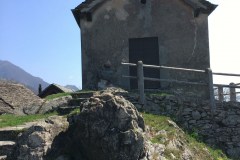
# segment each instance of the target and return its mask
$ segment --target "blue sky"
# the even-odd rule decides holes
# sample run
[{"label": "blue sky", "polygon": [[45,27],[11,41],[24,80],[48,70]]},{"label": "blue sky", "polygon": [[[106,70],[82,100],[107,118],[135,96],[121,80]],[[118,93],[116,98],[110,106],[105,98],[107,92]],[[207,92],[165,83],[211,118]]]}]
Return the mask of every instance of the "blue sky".
[{"label": "blue sky", "polygon": [[0,0],[0,60],[7,60],[22,68],[33,75],[41,78],[50,83],[57,83],[62,85],[73,84],[79,87],[81,84],[81,59],[80,36],[80,31],[71,12],[71,10],[81,3],[83,1],[71,0]]},{"label": "blue sky", "polygon": [[[217,8],[209,17],[209,24],[210,46],[210,50],[211,66],[212,70],[216,72],[235,73],[240,74],[240,30],[240,14],[239,10],[240,6],[240,0],[213,0],[211,1],[220,5]],[[214,76],[214,83],[227,84],[231,82],[240,83],[240,77],[232,77]]]},{"label": "blue sky", "polygon": [[[82,2],[82,0],[0,0],[0,60],[7,60],[19,66],[33,75],[42,78],[49,83],[57,83],[61,85],[73,84],[79,87],[81,86],[81,59],[80,36],[80,31],[71,12],[72,9]],[[239,58],[240,50],[239,45],[240,29],[239,14],[240,0],[211,0],[214,4],[219,4],[218,8],[210,15],[209,20],[211,63],[212,71],[221,72],[225,72],[240,73],[240,67]],[[240,82],[240,79],[232,79],[234,78],[225,79],[221,77],[214,77],[214,82],[221,83]]]}]

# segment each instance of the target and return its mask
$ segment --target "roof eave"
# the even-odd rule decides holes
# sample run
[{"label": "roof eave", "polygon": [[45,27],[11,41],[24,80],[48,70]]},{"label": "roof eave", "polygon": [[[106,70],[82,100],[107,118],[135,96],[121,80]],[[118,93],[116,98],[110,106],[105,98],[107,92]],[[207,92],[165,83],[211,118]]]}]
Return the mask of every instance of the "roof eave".
[{"label": "roof eave", "polygon": [[206,0],[202,0],[201,2],[193,0],[183,0],[186,4],[190,6],[194,11],[194,17],[199,17],[197,16],[201,13],[209,15],[216,9],[218,5],[213,4],[210,2]]},{"label": "roof eave", "polygon": [[79,11],[77,9],[73,9],[71,10],[77,23],[79,27],[80,28],[81,28],[80,25],[80,18]]},{"label": "roof eave", "polygon": [[212,4],[213,7],[212,8],[209,12],[208,15],[210,15],[218,6],[219,5]]}]

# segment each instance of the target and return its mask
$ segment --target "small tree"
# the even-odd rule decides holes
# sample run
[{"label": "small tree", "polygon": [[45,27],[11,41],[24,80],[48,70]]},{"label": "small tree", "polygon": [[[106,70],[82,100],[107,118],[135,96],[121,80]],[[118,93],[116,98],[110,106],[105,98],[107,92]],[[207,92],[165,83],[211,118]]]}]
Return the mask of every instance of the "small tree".
[{"label": "small tree", "polygon": [[39,95],[42,91],[42,87],[40,83],[38,89],[38,93]]}]

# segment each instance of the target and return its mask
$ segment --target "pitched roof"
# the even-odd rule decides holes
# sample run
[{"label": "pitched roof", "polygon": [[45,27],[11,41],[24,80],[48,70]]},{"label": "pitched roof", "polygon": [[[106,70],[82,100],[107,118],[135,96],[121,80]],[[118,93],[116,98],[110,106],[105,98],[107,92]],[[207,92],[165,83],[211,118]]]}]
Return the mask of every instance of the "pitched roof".
[{"label": "pitched roof", "polygon": [[[86,16],[87,20],[91,20],[91,13],[93,12],[100,6],[105,2],[109,0],[86,0],[83,2],[74,9],[72,9],[72,12],[80,28],[80,19],[85,18]],[[198,16],[200,12],[207,14],[211,14],[215,9],[217,6],[205,0],[181,0],[184,2],[188,5],[193,8],[195,17],[197,17]]]},{"label": "pitched roof", "polygon": [[69,89],[60,85],[56,84],[52,83],[54,84],[51,84],[47,87],[40,93],[37,95],[42,98],[43,98],[49,95],[59,93],[64,93],[75,92],[71,89]]},{"label": "pitched roof", "polygon": [[83,2],[74,9],[76,9],[81,11],[82,12],[87,12],[92,11],[101,4],[107,0],[86,0]]},{"label": "pitched roof", "polygon": [[83,2],[74,9],[72,9],[72,12],[80,28],[80,19],[84,18],[85,17],[88,19],[86,20],[91,20],[91,13],[93,12],[106,1],[108,0],[86,0]]}]

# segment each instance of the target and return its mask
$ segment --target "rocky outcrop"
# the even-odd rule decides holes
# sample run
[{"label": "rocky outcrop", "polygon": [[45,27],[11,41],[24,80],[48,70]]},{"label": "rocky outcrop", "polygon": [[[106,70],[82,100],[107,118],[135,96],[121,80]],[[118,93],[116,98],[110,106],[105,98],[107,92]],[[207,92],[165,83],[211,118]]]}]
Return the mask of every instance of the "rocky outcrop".
[{"label": "rocky outcrop", "polygon": [[[211,106],[209,101],[203,100],[196,95],[190,96],[189,97],[185,96],[162,93],[164,94],[153,94],[155,93],[146,95],[146,105],[136,105],[138,109],[140,109],[150,113],[161,115],[167,115],[165,116],[175,117],[176,122],[178,122],[181,126],[183,128],[191,132],[192,131],[196,132],[202,139],[204,141],[211,146],[213,146],[222,149],[226,153],[232,158],[240,159],[240,146],[239,148],[240,140],[239,134],[240,132],[240,102],[216,102],[216,108],[215,112],[211,113]],[[136,102],[138,98],[136,93],[136,95],[126,95],[126,98]]]},{"label": "rocky outcrop", "polygon": [[6,113],[15,114],[24,114],[23,109],[24,108],[39,108],[39,106],[41,106],[43,102],[44,101],[37,96],[30,90],[28,89],[24,86],[20,84],[8,83],[10,82],[4,81],[0,81],[0,114]]},{"label": "rocky outcrop", "polygon": [[145,128],[143,119],[133,105],[122,97],[114,95],[110,92],[106,91],[98,95],[93,96],[86,102],[82,104],[82,109],[80,114],[76,117],[74,117],[74,123],[72,127],[73,128],[72,137],[74,144],[85,157],[90,160],[116,160],[120,159],[129,160],[135,160],[143,158],[145,155],[145,143],[143,135]]},{"label": "rocky outcrop", "polygon": [[66,119],[66,118],[61,117],[57,116],[53,116],[44,121],[41,121],[36,124],[35,124],[28,129],[19,136],[16,142],[16,150],[15,148],[13,159],[22,160],[41,160],[46,155],[48,150],[51,148],[54,138],[60,134],[60,133],[65,131],[68,127],[68,123]]},{"label": "rocky outcrop", "polygon": [[146,158],[147,153],[146,142],[144,137],[145,125],[142,117],[132,103],[126,100],[122,96],[114,95],[117,93],[122,91],[118,89],[111,89],[93,94],[88,100],[82,102],[81,110],[80,114],[73,115],[68,118],[70,125],[67,131],[60,136],[56,138],[52,148],[46,157],[46,159],[54,159],[77,160],[138,160]]},{"label": "rocky outcrop", "polygon": [[57,98],[50,100],[46,100],[42,99],[34,94],[31,90],[28,89],[24,86],[20,84],[11,83],[6,81],[0,81],[0,115],[3,114],[13,114],[20,115],[41,114],[56,110],[60,107],[69,106],[69,101],[73,98],[70,96],[68,96]]},{"label": "rocky outcrop", "polygon": [[[145,132],[145,136],[147,140],[146,142],[148,150],[147,156],[146,160],[152,160],[171,159],[179,159],[183,160],[194,159],[192,158],[198,159],[196,155],[190,150],[187,141],[185,140],[183,135],[184,133],[174,122],[169,120],[168,124],[172,125],[171,127],[173,131],[170,133],[171,132],[165,130],[161,130],[157,132],[154,131],[154,129],[148,126],[146,127],[147,131]],[[149,140],[156,138],[154,137],[161,137],[158,139],[161,139],[161,143],[153,143]]]},{"label": "rocky outcrop", "polygon": [[[138,112],[134,105],[120,95],[126,95],[126,91],[112,88],[105,91],[91,94],[91,97],[82,102],[81,110],[80,114],[77,113],[68,117],[68,123],[64,117],[52,117],[47,120],[34,123],[33,126],[26,130],[18,137],[14,154],[13,159],[31,159],[35,160],[39,159],[74,160],[144,160],[167,159],[180,159],[184,160],[197,159],[213,159],[207,148],[204,148],[202,152],[198,152],[199,149],[192,145],[186,137],[182,129],[178,127],[175,123],[168,118],[154,119],[160,116],[149,115],[150,117],[146,118],[148,114],[144,114],[145,119],[149,126],[145,126],[142,116]],[[191,111],[191,115],[197,120],[202,119],[196,111]],[[168,96],[160,100],[166,99],[172,102],[176,102],[172,96]],[[166,106],[167,111],[172,107]],[[154,123],[153,127],[150,126]]]},{"label": "rocky outcrop", "polygon": [[14,114],[14,108],[5,101],[2,99],[0,99],[0,115],[5,113]]},{"label": "rocky outcrop", "polygon": [[26,107],[22,107],[22,111],[23,113],[28,115],[37,114],[44,114],[49,112],[58,111],[59,108],[64,107],[72,109],[69,105],[70,100],[72,100],[72,96],[68,95],[70,96],[65,96],[57,98],[56,98],[49,100],[43,100],[42,104],[38,106],[32,106]]}]

